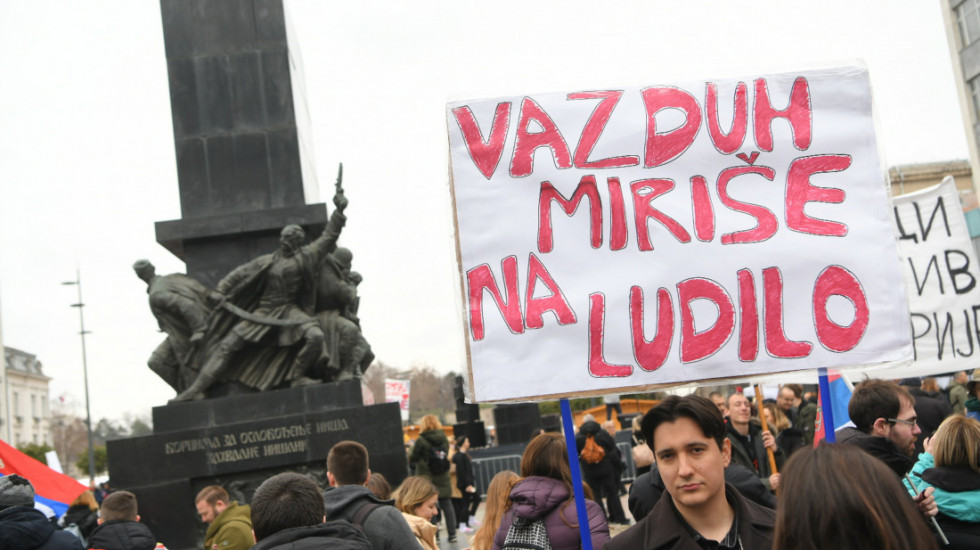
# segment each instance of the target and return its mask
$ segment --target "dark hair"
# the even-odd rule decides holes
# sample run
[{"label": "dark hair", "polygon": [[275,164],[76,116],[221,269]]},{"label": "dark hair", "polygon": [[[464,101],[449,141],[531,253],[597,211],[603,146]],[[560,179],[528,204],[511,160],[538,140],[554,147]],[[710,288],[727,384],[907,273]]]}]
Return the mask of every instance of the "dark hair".
[{"label": "dark hair", "polygon": [[644,416],[641,425],[642,433],[651,450],[655,449],[655,444],[653,436],[657,427],[666,422],[673,422],[680,418],[688,418],[698,425],[706,437],[714,439],[719,447],[722,448],[726,433],[725,421],[716,405],[706,398],[691,394],[683,397],[675,396],[669,396],[647,412]]},{"label": "dark hair", "polygon": [[360,442],[346,440],[339,442],[332,447],[327,456],[327,471],[333,475],[338,485],[363,485],[368,479],[369,464],[368,451]]},{"label": "dark hair", "polygon": [[783,385],[780,391],[783,389],[789,389],[793,394],[795,398],[802,398],[803,392],[803,387],[799,384],[792,383]]},{"label": "dark hair", "polygon": [[323,497],[317,484],[307,477],[296,473],[288,472],[271,477],[263,482],[256,491],[251,502],[251,511],[252,527],[257,541],[265,538],[285,529],[317,525],[323,522],[325,514]]},{"label": "dark hair", "polygon": [[781,499],[777,508],[773,547],[782,550],[821,550],[827,548],[842,550],[874,548],[885,550],[907,550],[936,549],[936,544],[919,512],[891,469],[855,445],[822,444],[816,448],[802,448],[796,451],[783,469],[780,491],[793,498]]},{"label": "dark hair", "polygon": [[382,474],[377,472],[372,472],[367,481],[367,487],[379,500],[390,500],[392,491],[390,485]]},{"label": "dark hair", "polygon": [[[569,495],[568,500],[561,506],[560,517],[567,526],[578,528],[577,522],[571,523],[565,518],[564,509],[574,501],[574,491],[568,455],[564,435],[554,432],[547,432],[533,438],[525,449],[521,461],[521,476],[525,478],[529,476],[537,476],[551,478],[561,481],[566,488]],[[585,497],[591,500],[594,498],[591,489],[587,484],[583,483],[583,490]]]},{"label": "dark hair", "polygon": [[216,485],[210,485],[201,490],[197,495],[195,499],[195,504],[204,500],[208,505],[213,506],[219,501],[225,502],[226,504],[230,502],[230,498],[226,490],[220,486]]},{"label": "dark hair", "polygon": [[867,379],[859,384],[855,389],[851,397],[848,407],[848,411],[850,419],[858,430],[869,434],[877,418],[896,418],[901,410],[902,399],[914,406],[915,398],[903,387],[890,381],[877,379]]},{"label": "dark hair", "polygon": [[138,513],[137,499],[134,494],[128,491],[116,491],[105,497],[102,503],[100,511],[100,518],[104,521],[122,520],[129,521],[136,521]]}]

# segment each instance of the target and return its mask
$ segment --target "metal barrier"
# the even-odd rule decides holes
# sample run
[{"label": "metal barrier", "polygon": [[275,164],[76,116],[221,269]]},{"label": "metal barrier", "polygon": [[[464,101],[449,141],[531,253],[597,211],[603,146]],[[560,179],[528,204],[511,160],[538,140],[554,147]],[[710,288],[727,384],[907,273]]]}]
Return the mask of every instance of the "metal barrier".
[{"label": "metal barrier", "polygon": [[[483,448],[471,450],[469,454],[473,462],[476,484],[481,493],[481,497],[485,499],[487,489],[494,476],[501,471],[511,470],[520,475],[520,464],[525,444]],[[631,430],[620,430],[616,435],[617,446],[626,464],[621,479],[624,483],[630,483],[636,478],[636,468],[632,458],[631,445]]]}]

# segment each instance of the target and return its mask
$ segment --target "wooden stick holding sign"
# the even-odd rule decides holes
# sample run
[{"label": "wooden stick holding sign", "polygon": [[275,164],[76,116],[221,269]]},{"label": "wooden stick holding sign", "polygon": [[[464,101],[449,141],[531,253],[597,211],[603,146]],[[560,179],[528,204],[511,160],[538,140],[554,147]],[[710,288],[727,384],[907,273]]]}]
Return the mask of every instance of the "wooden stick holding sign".
[{"label": "wooden stick holding sign", "polygon": [[[759,416],[761,421],[761,426],[763,431],[768,431],[768,425],[763,410],[763,394],[760,386],[758,384],[754,386],[755,389],[756,401],[759,412]],[[767,446],[766,448],[769,465],[770,467],[771,475],[778,473],[773,450]]]}]

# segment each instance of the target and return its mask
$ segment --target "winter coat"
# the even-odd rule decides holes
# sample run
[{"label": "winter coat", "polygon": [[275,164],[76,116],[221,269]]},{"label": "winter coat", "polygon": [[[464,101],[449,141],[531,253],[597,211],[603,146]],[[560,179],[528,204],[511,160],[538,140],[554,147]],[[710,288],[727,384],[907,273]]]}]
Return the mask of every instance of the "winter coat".
[{"label": "winter coat", "polygon": [[587,421],[581,425],[576,436],[576,443],[577,451],[580,455],[584,448],[589,435],[593,436],[596,443],[606,452],[600,463],[592,464],[579,460],[585,480],[597,480],[606,476],[619,477],[619,464],[621,460],[621,455],[614,440],[610,434],[601,428],[600,424],[594,421]]},{"label": "winter coat", "polygon": [[965,384],[955,383],[949,390],[949,401],[953,414],[966,414],[965,403],[970,397]]},{"label": "winter coat", "polygon": [[836,431],[836,439],[838,443],[854,445],[882,461],[901,478],[913,467],[914,461],[910,456],[900,451],[892,441],[884,437],[874,436],[863,432],[855,428],[848,427]]},{"label": "winter coat", "polygon": [[[655,462],[648,473],[636,478],[630,488],[628,500],[628,506],[632,516],[638,522],[646,516],[659,501],[666,489]],[[744,497],[770,509],[775,509],[777,502],[775,495],[765,486],[754,472],[743,466],[732,463],[725,470],[725,482],[736,488]]]},{"label": "winter coat", "polygon": [[123,520],[112,520],[99,525],[88,539],[88,548],[102,550],[153,550],[156,546],[156,540],[153,534],[147,526],[139,522]]},{"label": "winter coat", "polygon": [[[922,453],[909,474],[920,492],[930,486],[935,488],[934,496],[939,512],[959,520],[974,523],[980,523],[980,474],[967,467],[935,467],[933,454]],[[914,493],[907,481],[903,481],[906,487]]]},{"label": "winter coat", "polygon": [[439,499],[450,498],[452,493],[451,477],[449,471],[439,474],[432,474],[429,469],[428,458],[432,448],[440,449],[447,453],[448,458],[449,446],[448,438],[440,428],[421,433],[411,451],[409,457],[409,462],[415,464],[415,474],[430,480],[439,490]]},{"label": "winter coat", "polygon": [[[751,457],[748,450],[739,437],[733,425],[729,423],[727,427],[728,433],[727,437],[731,442],[731,462],[743,466],[756,473],[765,487],[771,491],[769,478],[772,474],[768,459],[768,455],[763,443],[763,438],[761,434],[761,426],[750,422],[749,427],[750,444],[754,452],[755,462]],[[777,470],[781,470],[786,456],[778,446],[774,454]]]},{"label": "winter coat", "polygon": [[[545,526],[551,546],[555,550],[577,550],[581,545],[576,503],[562,481],[551,478],[536,476],[529,476],[515,485],[510,494],[512,506],[505,514],[495,535],[491,550],[498,550],[502,547],[515,516],[533,519],[541,518]],[[588,499],[585,504],[593,548],[597,549],[605,542],[609,540],[609,527],[600,505]]]},{"label": "winter coat", "polygon": [[327,548],[338,550],[367,549],[372,547],[370,543],[363,532],[354,525],[341,521],[330,521],[314,526],[290,528],[275,533],[256,543],[251,550],[321,550]]},{"label": "winter coat", "polygon": [[964,405],[966,412],[966,416],[974,419],[980,421],[980,400],[974,397],[967,400]]},{"label": "winter coat", "polygon": [[475,487],[476,482],[472,460],[470,456],[466,453],[457,452],[453,456],[452,461],[456,467],[456,487],[460,492],[465,491],[466,487],[472,485]]},{"label": "winter coat", "polygon": [[[696,542],[680,521],[669,493],[665,492],[649,514],[635,525],[613,538],[604,546],[602,550],[630,550],[634,549],[653,550],[701,550],[701,546]],[[747,549],[768,549],[772,547],[775,516],[774,511],[747,500],[731,485],[726,485],[726,494],[729,499],[737,502],[739,511],[738,524],[738,532],[740,547]]]},{"label": "winter coat", "polygon": [[209,526],[205,535],[205,548],[218,548],[222,550],[246,550],[254,545],[255,541],[253,536],[249,505],[238,505],[237,501],[232,501],[223,512],[216,517]]},{"label": "winter coat", "polygon": [[921,433],[916,440],[915,445],[917,454],[924,451],[923,445],[925,438],[931,437],[944,419],[952,413],[952,409],[947,399],[940,393],[931,393],[919,388],[909,388],[910,394],[914,396],[916,401],[914,408]]},{"label": "winter coat", "polygon": [[92,510],[85,504],[69,507],[57,524],[62,528],[74,524],[78,527],[83,537],[88,538],[98,525],[98,512]]},{"label": "winter coat", "polygon": [[[934,456],[928,453],[921,453],[910,474],[920,492],[930,486],[935,488],[934,497],[939,510],[936,520],[951,544],[945,547],[952,550],[960,549],[980,549],[980,474],[967,467],[934,467]],[[908,482],[904,482],[911,494]]]},{"label": "winter coat", "polygon": [[[439,527],[421,517],[402,512],[404,518],[418,542],[424,550],[440,550],[435,540],[435,537]],[[419,545],[415,545],[416,550]]]},{"label": "winter coat", "polygon": [[367,487],[356,485],[344,485],[328,489],[324,494],[325,513],[328,520],[337,520],[341,519],[352,521],[355,515],[363,504],[373,503],[382,505],[372,511],[363,521],[363,528],[374,550],[418,550],[411,529],[404,519],[402,513],[393,506],[392,501],[378,500]]},{"label": "winter coat", "polygon": [[0,511],[0,547],[4,550],[83,550],[80,540],[70,533],[56,530],[53,524],[47,519],[43,513],[33,508],[20,506],[15,506]]}]

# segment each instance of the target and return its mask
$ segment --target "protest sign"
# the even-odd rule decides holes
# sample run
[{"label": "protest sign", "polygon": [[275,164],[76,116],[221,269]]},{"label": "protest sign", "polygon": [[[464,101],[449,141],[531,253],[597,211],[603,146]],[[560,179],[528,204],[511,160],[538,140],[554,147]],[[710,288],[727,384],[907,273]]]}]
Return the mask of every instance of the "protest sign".
[{"label": "protest sign", "polygon": [[915,374],[919,375],[968,369],[976,366],[976,356],[980,356],[980,288],[977,284],[978,262],[953,179],[948,176],[940,185],[893,198],[894,218],[905,275],[913,336]]},{"label": "protest sign", "polygon": [[745,378],[768,373],[904,361],[912,357],[907,305],[891,220],[886,181],[875,142],[868,77],[864,68],[846,67],[730,79],[454,102],[447,106],[452,181],[471,384],[475,401],[517,400],[686,383],[695,380]]},{"label": "protest sign", "polygon": [[409,420],[410,380],[385,379],[385,402],[399,402],[402,422]]}]

